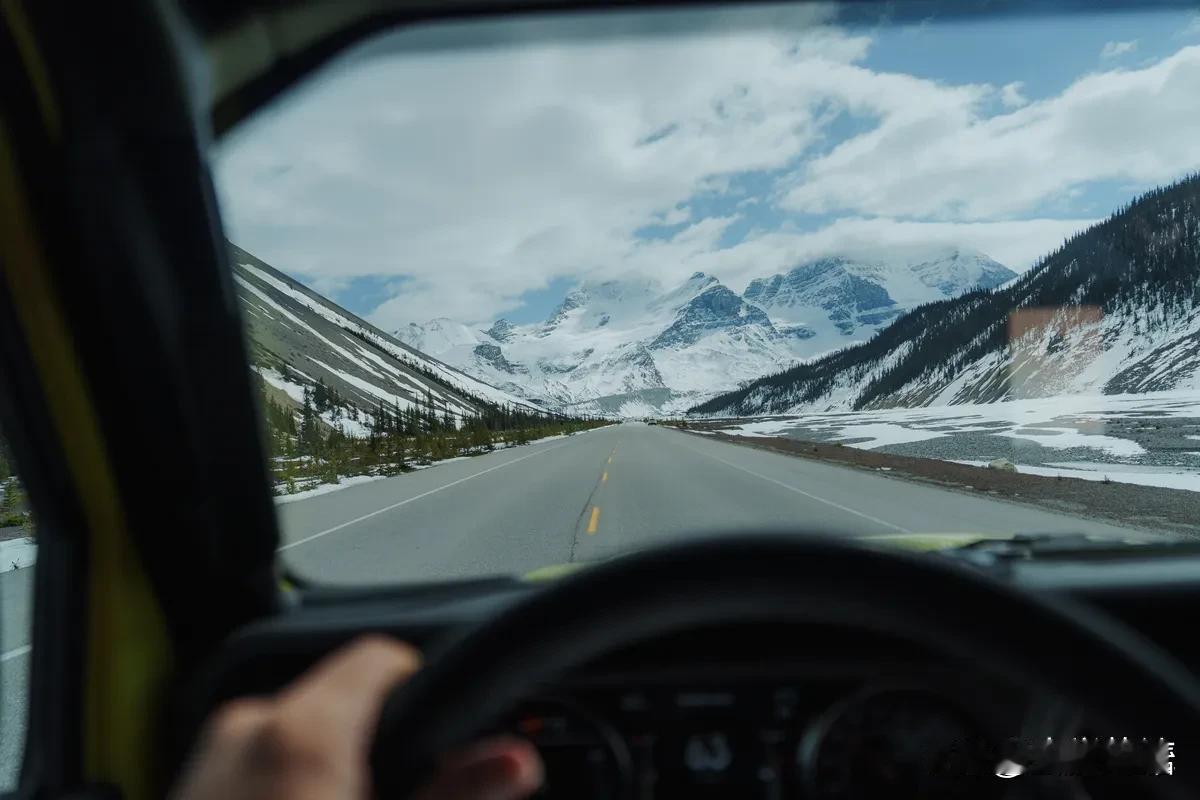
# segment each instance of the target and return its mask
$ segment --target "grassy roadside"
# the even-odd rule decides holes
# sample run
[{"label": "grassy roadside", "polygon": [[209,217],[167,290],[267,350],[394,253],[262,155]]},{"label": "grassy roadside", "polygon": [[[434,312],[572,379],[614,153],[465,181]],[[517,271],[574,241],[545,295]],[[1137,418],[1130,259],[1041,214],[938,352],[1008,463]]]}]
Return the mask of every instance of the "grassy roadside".
[{"label": "grassy roadside", "polygon": [[932,459],[898,455],[840,445],[779,437],[732,436],[715,431],[698,432],[704,427],[692,423],[685,426],[673,426],[693,435],[877,473],[954,490],[1032,505],[1068,514],[1095,518],[1124,525],[1200,537],[1200,493],[1176,489],[1112,482],[1091,481],[1068,477],[1052,477],[1009,472]]}]

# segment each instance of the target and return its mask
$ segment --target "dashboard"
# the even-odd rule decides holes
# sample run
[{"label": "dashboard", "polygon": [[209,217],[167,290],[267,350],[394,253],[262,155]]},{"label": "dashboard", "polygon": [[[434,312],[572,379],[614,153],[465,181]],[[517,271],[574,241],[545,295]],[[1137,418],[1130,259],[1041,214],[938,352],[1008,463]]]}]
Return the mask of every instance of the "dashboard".
[{"label": "dashboard", "polygon": [[[954,659],[898,637],[832,625],[743,623],[681,632],[631,645],[540,686],[493,723],[490,730],[514,732],[535,742],[547,765],[547,783],[539,797],[636,800],[665,797],[836,800],[867,797],[1011,797],[996,773],[1012,743],[1081,725],[1077,712],[1027,684],[1019,685],[969,657]],[[371,592],[309,591],[301,608],[243,631],[194,680],[178,707],[183,730],[194,734],[209,711],[232,697],[273,692],[325,654],[359,633],[384,631],[430,650],[537,589],[529,584],[503,579]],[[1006,566],[1007,579],[1034,592],[1046,592],[1099,609],[1155,640],[1187,665],[1197,665],[1196,645],[1181,620],[1200,597],[1200,557],[1177,555],[1164,559],[1126,557],[1034,560]],[[177,743],[180,758],[190,746],[190,737]],[[1081,797],[1134,796],[1096,791]]]},{"label": "dashboard", "polygon": [[678,797],[701,798],[853,798],[905,791],[916,797],[985,797],[996,784],[994,770],[1006,732],[1016,732],[1027,701],[1022,690],[995,680],[981,688],[977,670],[935,661],[899,642],[834,630],[749,628],[697,631],[644,645],[547,688],[523,703],[500,727],[531,739],[542,753],[548,769],[543,796],[600,799]]}]

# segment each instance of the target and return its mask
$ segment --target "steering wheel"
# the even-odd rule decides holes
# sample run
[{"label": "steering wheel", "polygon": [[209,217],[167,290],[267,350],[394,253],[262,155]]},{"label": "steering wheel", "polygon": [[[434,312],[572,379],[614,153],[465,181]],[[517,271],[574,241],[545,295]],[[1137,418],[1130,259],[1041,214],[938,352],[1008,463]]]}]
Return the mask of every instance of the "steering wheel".
[{"label": "steering wheel", "polygon": [[[406,797],[428,776],[437,756],[465,743],[540,684],[607,653],[660,635],[713,624],[763,621],[832,623],[900,635],[944,653],[982,663],[1026,685],[1042,686],[1074,702],[1119,733],[1169,737],[1200,730],[1200,682],[1156,645],[1127,627],[1078,605],[1023,593],[975,569],[944,558],[893,551],[811,535],[753,536],[698,541],[645,551],[587,568],[519,601],[432,656],[423,670],[389,696],[381,714],[371,755],[377,797]],[[1196,796],[1200,774],[1184,771],[1162,781]]]}]

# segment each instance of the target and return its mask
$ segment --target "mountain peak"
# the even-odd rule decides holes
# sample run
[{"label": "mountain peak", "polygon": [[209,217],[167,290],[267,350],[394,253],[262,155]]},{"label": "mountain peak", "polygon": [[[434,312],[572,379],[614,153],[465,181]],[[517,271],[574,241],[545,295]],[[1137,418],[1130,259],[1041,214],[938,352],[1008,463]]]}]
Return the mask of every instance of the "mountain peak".
[{"label": "mountain peak", "polygon": [[784,273],[751,281],[744,294],[745,299],[766,311],[774,322],[809,323],[821,309],[843,334],[851,334],[863,328],[877,329],[903,311],[928,302],[955,297],[978,288],[991,289],[1010,280],[1017,274],[979,251],[953,244],[904,244],[887,248],[866,248],[850,253],[832,253],[802,262]]},{"label": "mountain peak", "polygon": [[494,322],[492,326],[483,333],[500,342],[505,342],[511,339],[514,335],[516,327],[508,320],[504,318],[500,318]]}]

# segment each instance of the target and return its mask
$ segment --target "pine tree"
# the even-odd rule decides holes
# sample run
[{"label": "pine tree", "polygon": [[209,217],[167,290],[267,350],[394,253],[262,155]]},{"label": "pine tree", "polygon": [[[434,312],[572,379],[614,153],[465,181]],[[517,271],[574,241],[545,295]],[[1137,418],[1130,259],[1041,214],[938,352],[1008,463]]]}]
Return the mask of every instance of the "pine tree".
[{"label": "pine tree", "polygon": [[438,429],[436,410],[431,392],[426,388],[425,395],[425,426],[428,431],[432,433]]},{"label": "pine tree", "polygon": [[302,453],[309,455],[315,455],[319,449],[320,441],[320,432],[318,426],[318,419],[314,409],[312,395],[306,386],[303,395],[299,435]]},{"label": "pine tree", "polygon": [[393,460],[396,472],[400,472],[407,469],[407,464],[405,448],[405,441],[403,437],[396,435],[393,439],[394,443]]},{"label": "pine tree", "polygon": [[324,413],[329,407],[330,402],[329,391],[321,377],[314,387],[312,402],[318,413]]}]

